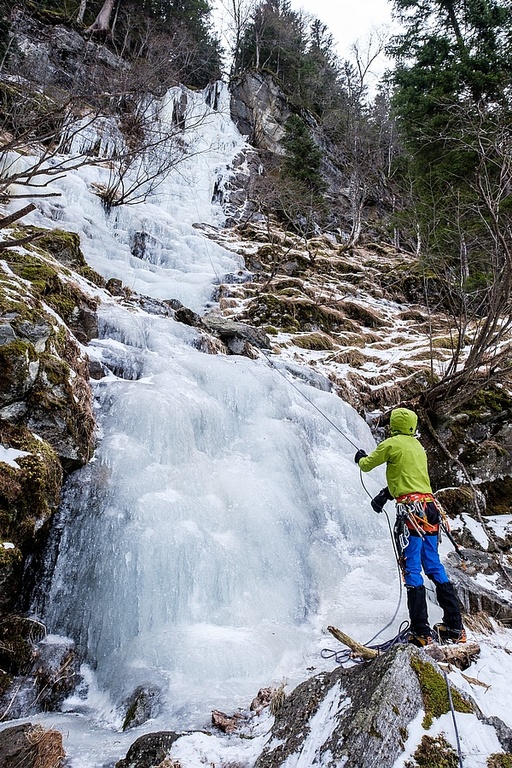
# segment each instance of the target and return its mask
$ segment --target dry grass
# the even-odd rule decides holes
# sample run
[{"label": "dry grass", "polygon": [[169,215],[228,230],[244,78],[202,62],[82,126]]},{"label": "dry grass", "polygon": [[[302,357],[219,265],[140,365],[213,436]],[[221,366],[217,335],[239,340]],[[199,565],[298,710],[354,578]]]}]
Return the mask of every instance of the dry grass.
[{"label": "dry grass", "polygon": [[35,725],[26,735],[26,739],[32,747],[32,751],[33,759],[31,768],[61,768],[65,755],[62,742],[62,734],[54,729],[46,730],[40,725]]},{"label": "dry grass", "polygon": [[285,687],[285,683],[283,682],[273,691],[270,703],[270,711],[272,715],[276,716],[283,706],[285,702],[286,698]]},{"label": "dry grass", "polygon": [[498,621],[490,618],[488,614],[484,611],[482,611],[477,613],[464,615],[463,622],[466,628],[472,631],[488,635],[495,633],[495,627],[501,625]]}]

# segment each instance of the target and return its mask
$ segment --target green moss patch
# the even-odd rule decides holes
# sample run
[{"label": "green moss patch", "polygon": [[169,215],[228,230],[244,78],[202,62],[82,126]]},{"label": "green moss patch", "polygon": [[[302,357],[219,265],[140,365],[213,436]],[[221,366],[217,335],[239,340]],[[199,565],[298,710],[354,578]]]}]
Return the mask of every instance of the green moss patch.
[{"label": "green moss patch", "polygon": [[35,244],[38,250],[42,250],[67,267],[99,286],[104,287],[105,283],[105,279],[87,264],[80,247],[80,239],[78,234],[59,229],[49,230],[45,230],[34,227],[22,228],[25,236],[28,234],[39,234]]},{"label": "green moss patch", "polygon": [[[28,452],[29,455],[20,457],[17,461],[19,469],[0,463],[0,539],[14,542],[21,550],[25,550],[41,521],[47,520],[58,507],[62,480],[62,467],[55,452],[48,443],[35,438],[26,427],[0,420],[0,442],[5,446]],[[14,551],[6,549],[7,553]]]},{"label": "green moss patch", "polygon": [[312,334],[306,334],[299,336],[294,336],[292,340],[295,345],[301,348],[311,350],[332,350],[334,346],[332,339],[327,335],[319,333],[314,333]]},{"label": "green moss patch", "polygon": [[352,322],[337,311],[321,305],[307,299],[293,298],[271,294],[264,294],[251,301],[244,315],[244,319],[253,324],[269,324],[291,334],[300,331],[322,331],[328,334],[333,331],[347,330],[356,332],[357,328]]},{"label": "green moss patch", "polygon": [[0,346],[0,369],[2,373],[0,377],[0,401],[7,402],[11,402],[22,396],[26,392],[29,385],[31,375],[30,370],[30,364],[37,359],[33,346],[26,342],[16,338],[15,340],[7,344]]},{"label": "green moss patch", "polygon": [[512,768],[512,753],[496,753],[489,756],[487,760],[487,768]]},{"label": "green moss patch", "polygon": [[427,735],[424,735],[421,742],[413,756],[413,761],[407,761],[404,768],[459,768],[459,760],[456,752],[443,735],[433,738]]},{"label": "green moss patch", "polygon": [[31,283],[35,296],[47,304],[66,322],[70,323],[74,310],[83,303],[92,309],[96,309],[96,303],[84,294],[76,284],[70,281],[63,281],[59,275],[59,271],[42,258],[34,254],[22,253],[17,253],[10,251],[5,261],[16,275]]},{"label": "green moss patch", "polygon": [[[422,723],[424,728],[427,729],[432,725],[433,720],[450,711],[450,704],[447,687],[447,683],[444,678],[434,667],[431,663],[423,661],[414,655],[411,660],[411,666],[416,673],[418,678],[423,698],[425,711],[425,716]],[[470,704],[455,690],[451,689],[453,707],[456,711],[470,714],[473,710]]]}]

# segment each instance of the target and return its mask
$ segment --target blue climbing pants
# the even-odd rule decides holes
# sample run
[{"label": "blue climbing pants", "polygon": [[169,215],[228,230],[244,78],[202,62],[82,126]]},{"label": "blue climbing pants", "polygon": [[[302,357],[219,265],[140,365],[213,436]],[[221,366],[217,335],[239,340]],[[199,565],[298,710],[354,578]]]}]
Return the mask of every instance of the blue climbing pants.
[{"label": "blue climbing pants", "polygon": [[403,556],[405,560],[405,581],[406,587],[418,587],[423,585],[422,569],[427,577],[428,577],[437,584],[442,584],[449,581],[448,577],[439,557],[438,550],[438,538],[437,534],[428,534],[423,537],[419,536],[410,535],[408,543],[403,552]]}]

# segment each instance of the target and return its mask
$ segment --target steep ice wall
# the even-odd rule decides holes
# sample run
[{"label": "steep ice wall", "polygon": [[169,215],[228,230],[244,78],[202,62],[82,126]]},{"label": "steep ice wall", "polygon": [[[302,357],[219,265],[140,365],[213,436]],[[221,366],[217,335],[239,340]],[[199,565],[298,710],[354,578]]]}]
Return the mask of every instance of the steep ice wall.
[{"label": "steep ice wall", "polygon": [[[161,690],[166,727],[204,723],[211,707],[246,703],[262,684],[305,678],[308,666],[319,666],[326,622],[336,623],[365,640],[394,613],[397,594],[396,569],[387,532],[371,511],[353,459],[353,443],[371,449],[373,442],[366,423],[334,394],[296,381],[293,387],[265,361],[203,354],[197,348],[196,331],[172,321],[107,302],[100,311],[101,334],[89,350],[119,373],[93,384],[101,433],[94,461],[68,481],[63,508],[63,537],[44,616],[51,632],[65,634],[77,640],[94,675],[92,688],[119,706],[137,685],[155,685]],[[222,223],[222,209],[211,201],[244,143],[229,118],[226,90],[220,87],[216,111],[198,94],[187,94],[188,114],[193,124],[183,138],[193,150],[142,202],[105,211],[95,191],[108,181],[109,167],[83,167],[52,183],[63,195],[42,203],[32,222],[79,231],[83,250],[92,266],[106,277],[118,277],[131,289],[156,297],[177,298],[198,311],[209,302],[213,283],[226,272],[244,268],[231,254],[206,239],[194,222]],[[172,121],[178,92],[166,96],[154,118],[164,127]],[[301,395],[305,393],[347,435],[348,441]],[[380,489],[384,478],[378,472],[366,481],[370,494]],[[97,143],[98,134],[85,129],[80,141]],[[136,235],[144,243],[143,254],[134,255]],[[119,139],[111,128],[105,144]]]}]

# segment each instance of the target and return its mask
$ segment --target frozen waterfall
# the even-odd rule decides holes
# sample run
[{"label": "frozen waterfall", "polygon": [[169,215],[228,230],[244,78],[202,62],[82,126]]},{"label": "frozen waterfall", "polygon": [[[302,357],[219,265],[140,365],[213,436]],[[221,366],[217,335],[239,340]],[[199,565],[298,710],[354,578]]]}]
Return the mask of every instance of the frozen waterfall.
[{"label": "frozen waterfall", "polygon": [[[62,512],[63,535],[43,618],[51,632],[72,637],[84,652],[89,666],[89,698],[73,697],[67,709],[93,708],[107,697],[113,708],[111,724],[118,725],[116,709],[138,685],[155,685],[162,693],[165,728],[204,725],[212,707],[246,706],[259,687],[286,680],[291,684],[308,676],[307,668],[326,668],[319,651],[329,642],[324,626],[332,622],[365,641],[390,620],[398,598],[397,572],[386,526],[371,510],[353,459],[354,447],[303,397],[303,393],[356,444],[371,450],[374,441],[364,420],[334,394],[295,379],[293,387],[266,360],[206,354],[197,349],[197,331],[168,319],[106,301],[100,310],[101,334],[88,350],[117,372],[93,384],[101,434],[94,460],[67,482]],[[106,277],[118,277],[131,289],[158,298],[177,298],[197,311],[204,309],[217,276],[243,267],[233,255],[204,237],[193,222],[221,223],[221,209],[212,203],[213,190],[245,143],[230,120],[227,89],[221,89],[215,111],[197,94],[189,94],[190,110],[205,110],[192,139],[202,149],[173,172],[146,201],[106,214],[93,188],[105,181],[102,167],[83,168],[51,183],[63,196],[41,204],[31,221],[77,231],[89,262]],[[371,494],[381,489],[384,475],[376,471],[364,480]],[[146,245],[144,259],[133,254],[133,240],[141,232]],[[159,119],[166,120],[172,108],[164,103]]]},{"label": "frozen waterfall", "polygon": [[[95,385],[102,435],[93,463],[69,481],[64,507],[68,511],[46,619],[51,631],[74,637],[86,650],[101,687],[107,688],[118,703],[138,685],[155,685],[164,690],[170,706],[210,700],[212,705],[242,692],[247,699],[263,685],[316,663],[322,642],[321,629],[327,622],[339,623],[356,634],[366,636],[374,622],[375,602],[383,580],[395,584],[396,574],[389,542],[371,511],[353,460],[354,449],[265,361],[200,353],[193,345],[195,332],[174,322],[112,307],[102,310],[103,339],[95,347],[111,359],[117,352],[119,363],[137,358],[138,380],[106,378]],[[294,383],[359,445],[372,447],[368,427],[351,408],[333,394]],[[382,596],[388,612],[397,592]],[[383,484],[371,479],[368,486],[375,491]]]}]

